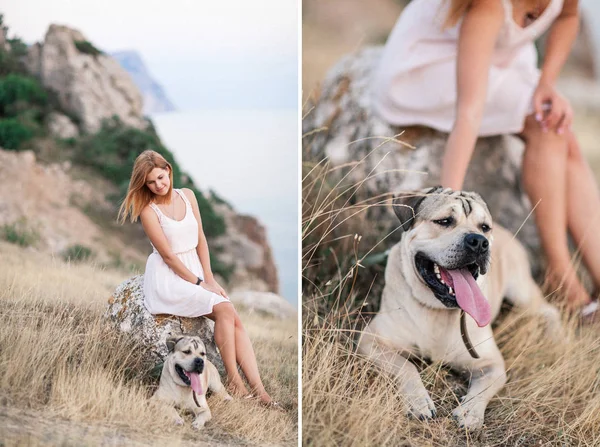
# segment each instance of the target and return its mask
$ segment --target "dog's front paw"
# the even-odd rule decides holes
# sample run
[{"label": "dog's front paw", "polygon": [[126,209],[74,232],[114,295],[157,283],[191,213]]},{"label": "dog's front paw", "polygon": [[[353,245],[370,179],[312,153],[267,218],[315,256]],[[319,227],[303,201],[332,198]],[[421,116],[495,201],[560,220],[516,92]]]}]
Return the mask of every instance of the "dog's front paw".
[{"label": "dog's front paw", "polygon": [[178,416],[173,419],[173,423],[178,426],[180,426],[184,425],[184,419],[179,416]]},{"label": "dog's front paw", "polygon": [[435,406],[427,391],[424,388],[416,393],[408,395],[404,395],[405,403],[407,407],[407,414],[420,420],[425,420],[433,418],[436,416]]},{"label": "dog's front paw", "polygon": [[483,426],[485,407],[476,403],[474,404],[467,403],[460,405],[453,410],[452,415],[457,422],[460,428],[465,428],[468,430],[474,430],[479,429]]},{"label": "dog's front paw", "polygon": [[197,416],[192,423],[192,427],[197,430],[199,430],[203,428],[207,422],[211,419],[211,415],[207,412],[203,412],[198,415]]},{"label": "dog's front paw", "polygon": [[206,421],[202,418],[196,418],[192,423],[192,428],[198,430],[202,429],[205,425]]}]

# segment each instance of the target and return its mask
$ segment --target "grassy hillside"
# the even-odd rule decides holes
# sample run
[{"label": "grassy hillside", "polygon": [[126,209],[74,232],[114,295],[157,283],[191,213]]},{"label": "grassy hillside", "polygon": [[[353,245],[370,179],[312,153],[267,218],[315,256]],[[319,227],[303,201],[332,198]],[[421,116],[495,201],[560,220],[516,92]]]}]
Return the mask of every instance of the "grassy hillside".
[{"label": "grassy hillside", "polygon": [[290,410],[284,413],[266,409],[256,403],[237,400],[227,403],[209,399],[214,418],[200,434],[191,429],[191,418],[187,416],[185,427],[175,427],[147,402],[157,383],[139,357],[140,348],[105,325],[102,316],[109,297],[117,284],[129,276],[119,271],[104,269],[89,263],[70,264],[49,256],[30,252],[13,244],[0,242],[0,377],[0,440],[7,445],[36,445],[46,443],[53,445],[74,445],[85,439],[90,445],[124,443],[184,445],[206,442],[232,444],[260,443],[297,445],[297,325],[295,320],[281,321],[239,311],[254,345],[265,385],[272,395]]}]

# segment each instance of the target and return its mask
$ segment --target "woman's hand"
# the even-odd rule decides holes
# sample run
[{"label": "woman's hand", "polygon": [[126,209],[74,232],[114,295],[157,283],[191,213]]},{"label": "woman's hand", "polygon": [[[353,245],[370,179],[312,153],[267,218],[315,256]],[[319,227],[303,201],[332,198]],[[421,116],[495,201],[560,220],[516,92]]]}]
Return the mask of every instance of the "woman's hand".
[{"label": "woman's hand", "polygon": [[533,99],[536,120],[540,123],[542,130],[546,132],[550,129],[554,130],[560,135],[571,128],[573,117],[573,111],[570,104],[567,99],[560,95],[553,85],[545,82],[540,82],[534,92]]},{"label": "woman's hand", "polygon": [[204,281],[202,281],[200,285],[207,290],[220,295],[224,297],[225,298],[229,299],[225,291],[217,282],[214,278]]}]

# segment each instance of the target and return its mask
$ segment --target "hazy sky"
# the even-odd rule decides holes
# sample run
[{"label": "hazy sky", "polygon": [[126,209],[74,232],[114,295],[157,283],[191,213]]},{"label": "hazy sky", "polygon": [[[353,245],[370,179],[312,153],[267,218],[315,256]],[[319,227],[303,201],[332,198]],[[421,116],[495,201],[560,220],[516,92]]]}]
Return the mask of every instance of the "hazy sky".
[{"label": "hazy sky", "polygon": [[134,49],[140,53],[151,73],[166,89],[167,93],[178,108],[185,110],[215,108],[297,108],[298,62],[298,0],[146,0],[0,0],[0,11],[10,29],[9,36],[16,35],[29,44],[42,40],[50,23],[64,24],[78,29],[96,46],[106,52]]}]

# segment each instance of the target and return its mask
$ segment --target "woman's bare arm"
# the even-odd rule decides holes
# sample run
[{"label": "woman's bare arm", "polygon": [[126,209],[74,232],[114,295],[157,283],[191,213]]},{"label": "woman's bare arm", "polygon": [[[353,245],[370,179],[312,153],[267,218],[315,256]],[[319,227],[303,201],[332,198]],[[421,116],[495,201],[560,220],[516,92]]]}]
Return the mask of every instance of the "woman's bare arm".
[{"label": "woman's bare arm", "polygon": [[203,268],[205,277],[204,281],[212,281],[214,278],[211,268],[209,251],[206,237],[203,231],[202,221],[200,216],[198,203],[193,191],[187,188],[183,188],[182,190],[192,205],[192,209],[195,217],[198,223],[198,245],[196,250]]},{"label": "woman's bare arm", "polygon": [[203,287],[228,299],[228,297],[225,291],[216,281],[211,269],[210,258],[207,240],[203,230],[198,203],[193,191],[187,188],[183,188],[182,190],[192,205],[192,209],[198,223],[198,241],[197,252],[204,271],[204,281],[202,284]]},{"label": "woman's bare arm", "polygon": [[579,28],[579,21],[578,0],[565,0],[560,14],[550,28],[538,88],[542,93],[534,96],[534,105],[537,119],[542,122],[542,128],[558,128],[560,134],[565,129],[561,120],[567,121],[569,126],[571,121],[570,110],[566,111],[567,117],[562,117],[566,114],[562,107],[557,107],[554,103],[548,113],[544,117],[543,104],[548,100],[552,102],[550,93],[542,94],[546,91],[554,90],[555,83],[576,38]]},{"label": "woman's bare arm", "polygon": [[551,26],[548,36],[540,81],[548,82],[554,84],[567,58],[578,33],[579,27],[579,23],[578,0],[564,0],[563,8],[560,14]]},{"label": "woman's bare arm", "polygon": [[148,237],[167,265],[178,275],[185,280],[195,284],[197,281],[197,276],[193,274],[173,252],[159,222],[158,217],[154,211],[147,205],[142,211],[140,215],[141,222],[145,232]]},{"label": "woman's bare arm", "polygon": [[465,15],[459,33],[457,61],[457,94],[456,117],[454,125],[447,142],[442,164],[441,182],[443,186],[461,190],[477,138],[486,98],[489,71],[492,55],[499,31],[504,21],[504,8],[499,0],[474,0],[470,8]]}]

